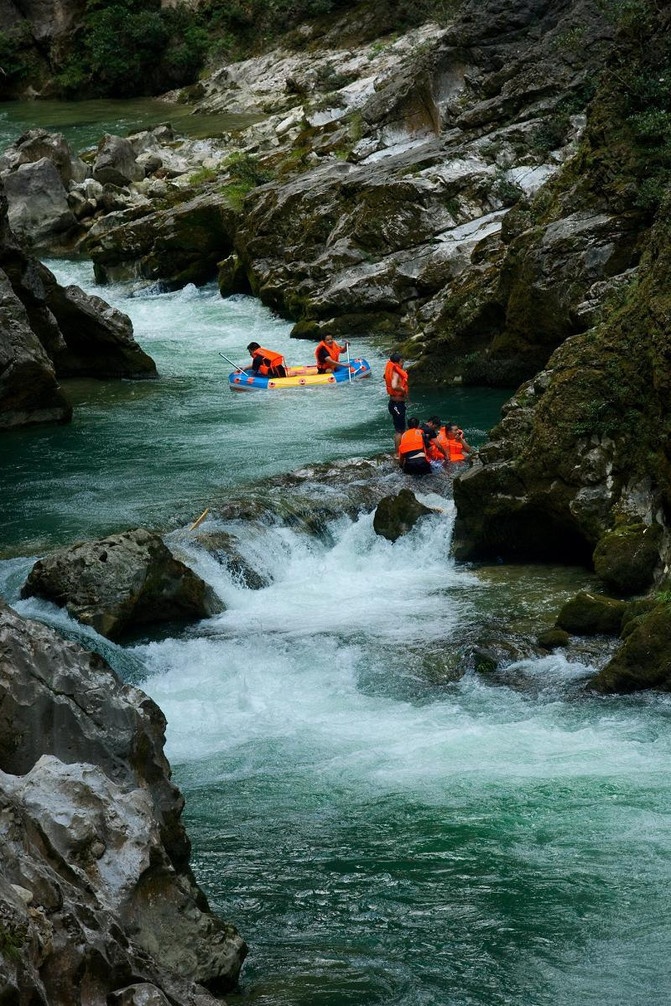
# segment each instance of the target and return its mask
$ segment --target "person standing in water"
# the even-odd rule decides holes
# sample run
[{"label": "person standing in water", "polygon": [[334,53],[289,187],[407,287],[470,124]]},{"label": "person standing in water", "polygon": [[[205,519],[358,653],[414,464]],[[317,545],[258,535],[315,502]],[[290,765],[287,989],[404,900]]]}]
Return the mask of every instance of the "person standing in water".
[{"label": "person standing in water", "polygon": [[384,372],[384,376],[388,397],[388,410],[391,416],[394,428],[395,456],[398,457],[401,439],[406,429],[406,409],[409,389],[407,372],[402,368],[403,360],[399,353],[391,353]]}]

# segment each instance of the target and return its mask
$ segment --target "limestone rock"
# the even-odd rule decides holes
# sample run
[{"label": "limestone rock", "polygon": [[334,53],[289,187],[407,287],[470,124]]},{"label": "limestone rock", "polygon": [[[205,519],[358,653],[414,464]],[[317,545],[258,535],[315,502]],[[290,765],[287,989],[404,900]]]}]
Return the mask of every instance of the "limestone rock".
[{"label": "limestone rock", "polygon": [[181,820],[183,797],[170,781],[170,769],[163,752],[165,720],[155,704],[139,690],[123,685],[102,659],[59,637],[51,628],[23,619],[0,602],[0,917],[3,929],[0,957],[5,993],[21,1003],[26,989],[55,1006],[109,1002],[112,992],[139,997],[119,1001],[148,1002],[149,986],[176,1006],[215,1006],[206,989],[218,994],[234,986],[247,948],[233,927],[211,915],[188,867],[189,845]]},{"label": "limestone rock", "polygon": [[375,511],[373,525],[375,533],[393,542],[410,531],[421,517],[433,512],[430,508],[420,503],[410,489],[403,489],[395,496],[388,496],[380,501]]},{"label": "limestone rock", "polygon": [[72,231],[76,226],[76,220],[68,204],[67,194],[57,169],[50,160],[44,158],[34,163],[26,163],[19,166],[16,171],[5,175],[3,181],[9,204],[9,224],[17,235],[32,246],[43,246],[54,236]]},{"label": "limestone rock", "polygon": [[72,409],[59,388],[52,363],[30,325],[30,321],[24,306],[16,295],[6,274],[0,270],[0,428],[5,429],[38,423],[53,422],[67,422],[71,417]]},{"label": "limestone rock", "polygon": [[144,169],[137,163],[136,154],[130,141],[124,138],[106,133],[98,145],[97,154],[92,170],[93,178],[102,184],[110,183],[117,186],[126,186],[131,182],[141,180],[145,175]]},{"label": "limestone rock", "polygon": [[137,220],[104,220],[91,228],[86,243],[99,282],[108,282],[134,275],[149,280],[164,280],[167,287],[178,288],[188,283],[201,284],[215,277],[218,262],[233,252],[233,238],[237,214],[224,194],[197,196],[166,211],[146,215]]},{"label": "limestone rock", "polygon": [[66,607],[71,615],[110,639],[117,639],[134,627],[176,620],[191,620],[205,618],[224,609],[210,587],[180,561],[174,558],[159,536],[141,528],[94,542],[82,543],[60,550],[37,562],[23,587],[22,596],[40,596]]}]

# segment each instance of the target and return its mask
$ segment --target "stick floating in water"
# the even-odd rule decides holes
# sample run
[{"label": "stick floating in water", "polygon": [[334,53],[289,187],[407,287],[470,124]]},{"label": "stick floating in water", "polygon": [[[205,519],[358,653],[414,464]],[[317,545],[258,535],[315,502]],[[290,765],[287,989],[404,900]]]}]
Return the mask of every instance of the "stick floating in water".
[{"label": "stick floating in water", "polygon": [[209,512],[209,508],[206,508],[203,512],[191,525],[188,530],[191,531],[197,528],[203,521]]}]

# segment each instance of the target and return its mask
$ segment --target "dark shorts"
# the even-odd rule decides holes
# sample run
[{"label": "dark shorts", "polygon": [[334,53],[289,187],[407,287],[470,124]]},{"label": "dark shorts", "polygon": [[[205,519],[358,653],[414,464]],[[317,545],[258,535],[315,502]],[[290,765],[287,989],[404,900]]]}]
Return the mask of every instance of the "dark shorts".
[{"label": "dark shorts", "polygon": [[392,418],[395,431],[401,433],[405,432],[406,428],[406,405],[405,401],[398,401],[390,398],[388,404],[388,410]]},{"label": "dark shorts", "polygon": [[424,459],[411,459],[403,463],[402,471],[406,474],[417,476],[431,474],[433,470],[430,463]]}]

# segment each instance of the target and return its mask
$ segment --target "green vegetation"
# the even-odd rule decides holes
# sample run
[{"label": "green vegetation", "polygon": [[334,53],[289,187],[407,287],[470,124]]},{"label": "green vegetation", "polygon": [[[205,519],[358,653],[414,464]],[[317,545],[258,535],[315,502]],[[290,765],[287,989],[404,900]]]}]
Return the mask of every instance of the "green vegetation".
[{"label": "green vegetation", "polygon": [[236,153],[230,157],[225,167],[230,179],[228,183],[222,186],[221,190],[228,198],[232,206],[237,209],[241,208],[247,194],[255,187],[272,180],[272,173],[259,165],[258,159],[248,154]]},{"label": "green vegetation", "polygon": [[162,9],[159,0],[116,0],[112,4],[97,0],[87,0],[82,33],[57,78],[57,83],[66,96],[125,97],[158,93],[163,90],[180,87],[192,82],[203,64],[208,46],[208,36],[202,16],[184,6]]}]

